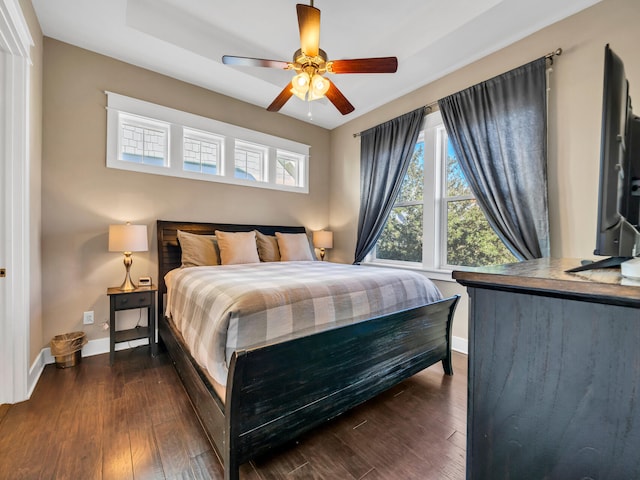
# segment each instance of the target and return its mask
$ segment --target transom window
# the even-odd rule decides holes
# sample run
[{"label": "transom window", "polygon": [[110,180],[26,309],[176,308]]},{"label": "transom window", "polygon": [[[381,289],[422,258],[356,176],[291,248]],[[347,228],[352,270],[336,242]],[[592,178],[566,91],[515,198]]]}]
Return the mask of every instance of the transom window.
[{"label": "transom window", "polygon": [[299,155],[289,152],[279,151],[277,153],[275,177],[276,184],[291,186],[298,184],[304,173],[303,171],[304,159]]},{"label": "transom window", "polygon": [[309,146],[283,138],[274,136],[109,92],[107,92],[107,167],[156,174],[297,192],[308,193],[308,172]]},{"label": "transom window", "polygon": [[268,155],[268,150],[264,147],[246,142],[236,141],[235,146],[235,178],[253,181],[264,181],[265,177],[264,173],[266,160]]},{"label": "transom window", "polygon": [[369,260],[386,263],[420,267],[426,270],[448,272],[458,266],[477,266],[515,262],[515,258],[495,233],[479,207],[464,175],[442,122],[440,111],[426,116],[424,127],[416,144],[412,158],[400,192],[380,238]]},{"label": "transom window", "polygon": [[188,129],[184,129],[183,140],[183,169],[187,171],[196,172],[212,175],[216,175],[220,174],[221,159],[223,158],[222,149],[224,142],[223,138],[209,134]]},{"label": "transom window", "polygon": [[166,166],[168,158],[167,154],[169,125],[141,117],[123,114],[119,118],[119,156],[120,160],[136,163],[159,166]]}]

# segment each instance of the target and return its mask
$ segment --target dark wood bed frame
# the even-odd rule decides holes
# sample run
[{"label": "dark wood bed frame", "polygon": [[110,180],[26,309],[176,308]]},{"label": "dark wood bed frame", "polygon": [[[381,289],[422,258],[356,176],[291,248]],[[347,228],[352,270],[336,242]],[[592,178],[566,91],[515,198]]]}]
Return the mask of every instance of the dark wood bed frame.
[{"label": "dark wood bed frame", "polygon": [[159,275],[158,312],[160,312],[159,337],[165,345],[211,443],[222,462],[227,480],[238,479],[240,465],[292,439],[328,420],[369,399],[440,360],[446,374],[452,375],[451,356],[451,325],[458,296],[419,307],[286,341],[234,352],[229,368],[225,403],[219,399],[207,377],[189,354],[185,345],[169,319],[164,316],[165,273],[181,265],[181,252],[177,240],[177,229],[198,234],[213,234],[215,230],[230,231],[245,231],[258,230],[265,234],[305,232],[304,227],[262,226],[163,221],[158,220],[157,227]]}]

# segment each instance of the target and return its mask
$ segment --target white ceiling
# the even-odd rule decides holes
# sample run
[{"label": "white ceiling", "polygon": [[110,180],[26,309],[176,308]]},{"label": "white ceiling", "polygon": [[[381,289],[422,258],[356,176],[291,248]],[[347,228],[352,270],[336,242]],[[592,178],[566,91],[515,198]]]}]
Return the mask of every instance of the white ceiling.
[{"label": "white ceiling", "polygon": [[[292,77],[292,72],[256,67],[234,67],[223,65],[220,58],[225,54],[290,61],[299,44],[295,0],[32,0],[44,35],[139,66],[266,108]],[[361,74],[332,76],[332,80],[355,107],[354,113],[343,116],[325,98],[311,103],[312,117],[308,117],[309,104],[293,96],[280,113],[331,129],[412,91],[595,3],[601,0],[389,0],[316,0],[314,6],[321,10],[321,48],[333,59],[398,56],[399,66],[395,74]],[[562,45],[541,44],[539,54],[542,55]]]}]

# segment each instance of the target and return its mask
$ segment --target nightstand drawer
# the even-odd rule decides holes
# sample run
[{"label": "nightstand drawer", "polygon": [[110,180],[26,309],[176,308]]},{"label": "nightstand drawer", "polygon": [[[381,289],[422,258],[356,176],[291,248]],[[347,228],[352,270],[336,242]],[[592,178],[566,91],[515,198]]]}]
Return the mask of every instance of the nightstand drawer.
[{"label": "nightstand drawer", "polygon": [[141,307],[148,307],[153,301],[153,291],[147,292],[141,292],[131,293],[124,295],[117,295],[115,298],[115,310],[130,309]]}]

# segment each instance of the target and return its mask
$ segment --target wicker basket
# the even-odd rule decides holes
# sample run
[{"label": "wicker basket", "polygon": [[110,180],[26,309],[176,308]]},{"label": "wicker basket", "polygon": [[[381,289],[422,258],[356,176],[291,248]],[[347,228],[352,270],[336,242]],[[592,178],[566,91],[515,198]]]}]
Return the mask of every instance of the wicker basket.
[{"label": "wicker basket", "polygon": [[81,362],[81,349],[87,342],[85,332],[74,332],[55,336],[50,342],[51,355],[55,357],[56,368],[66,368],[75,366]]}]

